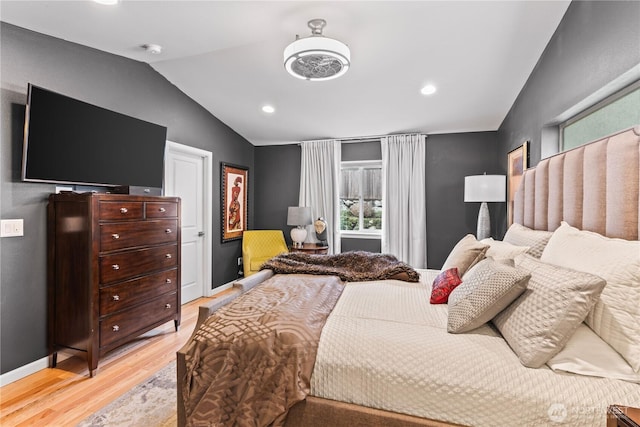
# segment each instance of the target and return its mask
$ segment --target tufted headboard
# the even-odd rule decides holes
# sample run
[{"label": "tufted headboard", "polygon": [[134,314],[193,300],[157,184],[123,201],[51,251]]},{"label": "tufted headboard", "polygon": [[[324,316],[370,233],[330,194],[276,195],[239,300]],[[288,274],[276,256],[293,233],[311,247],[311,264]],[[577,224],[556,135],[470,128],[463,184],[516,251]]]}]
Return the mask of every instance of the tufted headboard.
[{"label": "tufted headboard", "polygon": [[542,160],[536,167],[526,170],[515,196],[513,221],[533,229],[554,231],[562,220],[577,228],[596,232],[603,235],[631,240],[640,240],[640,185],[640,125]]}]

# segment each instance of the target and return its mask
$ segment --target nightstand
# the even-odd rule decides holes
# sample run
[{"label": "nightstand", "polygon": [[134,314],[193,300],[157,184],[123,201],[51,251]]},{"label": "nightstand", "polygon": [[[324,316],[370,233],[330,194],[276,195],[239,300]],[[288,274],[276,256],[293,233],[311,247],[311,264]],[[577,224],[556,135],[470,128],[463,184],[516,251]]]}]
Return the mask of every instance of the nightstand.
[{"label": "nightstand", "polygon": [[620,405],[610,405],[607,411],[607,427],[640,427],[640,408],[636,408]]},{"label": "nightstand", "polygon": [[297,247],[289,246],[289,252],[300,252],[310,254],[327,254],[329,247],[320,245],[313,243],[304,243],[302,247]]}]

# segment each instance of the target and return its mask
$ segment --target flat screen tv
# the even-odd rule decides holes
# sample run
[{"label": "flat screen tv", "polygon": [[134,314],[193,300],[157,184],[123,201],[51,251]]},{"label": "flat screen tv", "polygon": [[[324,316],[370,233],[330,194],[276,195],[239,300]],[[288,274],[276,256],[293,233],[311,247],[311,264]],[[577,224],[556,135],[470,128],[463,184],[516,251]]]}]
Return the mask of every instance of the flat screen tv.
[{"label": "flat screen tv", "polygon": [[26,181],[88,185],[93,186],[133,186],[162,188],[164,155],[167,128],[87,103],[34,85],[29,84],[25,123],[22,169],[22,179]]}]

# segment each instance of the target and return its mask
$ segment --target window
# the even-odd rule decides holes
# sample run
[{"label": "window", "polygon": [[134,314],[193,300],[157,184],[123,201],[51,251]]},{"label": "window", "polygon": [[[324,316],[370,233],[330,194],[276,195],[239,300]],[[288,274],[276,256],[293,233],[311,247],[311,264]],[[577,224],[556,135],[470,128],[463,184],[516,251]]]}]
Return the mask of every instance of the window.
[{"label": "window", "polygon": [[640,81],[605,99],[589,109],[560,125],[561,151],[568,150],[611,134],[640,124]]},{"label": "window", "polygon": [[382,195],[382,168],[381,161],[364,161],[360,162],[342,162],[340,176],[340,229],[343,236],[353,234],[359,237],[379,237],[383,226],[382,211],[383,204]]}]

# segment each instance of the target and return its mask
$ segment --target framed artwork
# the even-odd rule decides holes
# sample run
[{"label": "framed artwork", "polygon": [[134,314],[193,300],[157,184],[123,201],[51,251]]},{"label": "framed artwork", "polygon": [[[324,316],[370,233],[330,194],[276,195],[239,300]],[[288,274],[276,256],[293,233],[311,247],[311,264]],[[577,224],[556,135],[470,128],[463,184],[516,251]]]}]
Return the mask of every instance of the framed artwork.
[{"label": "framed artwork", "polygon": [[519,186],[523,176],[524,171],[528,168],[529,158],[529,151],[528,149],[529,141],[525,141],[522,145],[513,150],[508,153],[507,180],[507,228],[513,224],[515,194]]},{"label": "framed artwork", "polygon": [[222,198],[221,205],[222,230],[221,237],[222,243],[242,238],[243,232],[247,229],[248,175],[248,168],[242,166],[225,163],[221,163],[221,194]]}]

